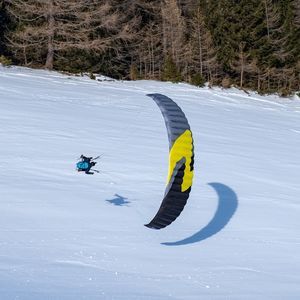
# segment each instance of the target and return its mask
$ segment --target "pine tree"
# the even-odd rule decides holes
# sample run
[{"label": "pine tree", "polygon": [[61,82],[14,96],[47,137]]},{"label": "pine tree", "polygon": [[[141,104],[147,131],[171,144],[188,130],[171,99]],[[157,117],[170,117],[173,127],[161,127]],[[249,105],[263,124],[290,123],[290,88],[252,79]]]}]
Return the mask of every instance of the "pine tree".
[{"label": "pine tree", "polygon": [[172,58],[172,55],[168,55],[164,64],[162,76],[162,80],[166,81],[170,81],[176,83],[181,81],[182,80],[181,75],[175,63]]},{"label": "pine tree", "polygon": [[269,73],[268,84],[271,89],[279,91],[283,94],[288,94],[299,85],[299,72],[300,48],[300,30],[298,25],[297,27],[297,1],[291,0],[277,0],[274,5],[277,7],[278,20],[279,26],[271,36],[271,40],[274,51],[273,56],[272,68]]},{"label": "pine tree", "polygon": [[0,3],[0,55],[6,55],[7,53],[7,49],[5,41],[5,32],[7,31],[9,20],[7,13],[5,4],[4,0],[1,0]]}]

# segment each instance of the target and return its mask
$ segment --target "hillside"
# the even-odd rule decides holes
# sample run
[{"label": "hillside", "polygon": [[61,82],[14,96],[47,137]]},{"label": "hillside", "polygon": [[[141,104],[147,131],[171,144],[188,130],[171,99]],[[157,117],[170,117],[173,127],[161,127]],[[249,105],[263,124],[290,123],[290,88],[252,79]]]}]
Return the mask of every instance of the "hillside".
[{"label": "hillside", "polygon": [[[74,77],[48,71],[0,67],[0,151],[1,227],[0,250],[0,294],[2,300],[64,299],[180,300],[217,299],[299,299],[300,257],[300,205],[299,201],[300,191],[300,100],[244,93],[234,89],[198,88],[185,84],[175,84],[150,81],[97,81],[82,77]],[[195,139],[195,178],[189,200],[183,212],[173,224],[162,230],[152,230],[143,226],[154,216],[162,200],[168,168],[168,142],[164,121],[158,108],[147,93],[161,93],[173,99],[184,111],[189,121]],[[97,166],[101,173],[89,176],[75,171],[75,165],[80,154],[93,156],[104,154]]]}]

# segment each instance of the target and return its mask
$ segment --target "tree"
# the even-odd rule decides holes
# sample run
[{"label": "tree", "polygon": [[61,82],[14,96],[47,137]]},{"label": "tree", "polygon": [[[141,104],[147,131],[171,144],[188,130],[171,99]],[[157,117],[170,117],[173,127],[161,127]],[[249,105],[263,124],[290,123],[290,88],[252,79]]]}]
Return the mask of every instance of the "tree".
[{"label": "tree", "polygon": [[202,6],[198,6],[195,10],[190,22],[188,23],[189,27],[190,36],[189,37],[189,48],[191,49],[190,62],[192,75],[190,80],[195,81],[195,77],[199,83],[201,77],[203,82],[207,81],[214,82],[214,74],[213,70],[219,67],[216,60],[216,54],[210,32],[207,27],[205,20],[205,17]]},{"label": "tree", "polygon": [[130,59],[130,66],[135,65],[139,74],[139,78],[152,79],[156,78],[157,79],[161,77],[161,72],[163,61],[162,38],[162,25],[160,11],[160,0],[151,0],[147,1],[141,0],[128,0],[132,3],[131,16],[135,16],[137,18],[138,22],[135,36],[128,45],[127,49]]},{"label": "tree", "polygon": [[182,13],[178,5],[176,0],[164,0],[161,6],[162,28],[163,49],[165,58],[166,56],[171,55],[174,62],[179,68],[182,64],[184,56],[186,42],[185,35],[185,30],[186,26],[184,18],[182,17]]},{"label": "tree", "polygon": [[3,55],[7,53],[7,50],[5,42],[5,33],[8,29],[9,18],[8,17],[4,0],[1,0],[0,3],[0,55]]},{"label": "tree", "polygon": [[9,35],[10,46],[18,57],[24,64],[44,62],[45,68],[52,69],[54,64],[55,56],[65,55],[69,51],[81,51],[85,53],[103,53],[107,50],[112,48],[122,41],[129,40],[132,36],[130,28],[130,24],[124,24],[124,17],[117,11],[118,5],[111,0],[109,5],[107,1],[85,0],[30,0],[26,1],[18,0],[14,0],[9,3],[8,10],[18,23],[17,29]]},{"label": "tree", "polygon": [[167,81],[171,81],[175,83],[179,82],[182,80],[180,72],[177,67],[175,63],[172,58],[172,55],[168,55],[164,64],[162,76],[162,80]]}]

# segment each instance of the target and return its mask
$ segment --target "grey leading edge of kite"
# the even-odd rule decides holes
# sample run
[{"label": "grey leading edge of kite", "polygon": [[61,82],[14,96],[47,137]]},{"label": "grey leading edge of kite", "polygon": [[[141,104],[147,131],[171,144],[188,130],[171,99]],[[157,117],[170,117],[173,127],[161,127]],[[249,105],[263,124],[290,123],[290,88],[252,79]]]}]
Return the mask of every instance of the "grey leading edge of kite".
[{"label": "grey leading edge of kite", "polygon": [[194,170],[194,149],[192,133],[189,124],[185,115],[181,109],[173,100],[162,94],[148,94],[156,103],[160,109],[164,119],[168,134],[169,144],[169,167],[166,190],[161,205],[157,213],[151,221],[145,225],[147,228],[160,229],[165,227],[172,223],[181,213],[185,206],[191,190]]}]

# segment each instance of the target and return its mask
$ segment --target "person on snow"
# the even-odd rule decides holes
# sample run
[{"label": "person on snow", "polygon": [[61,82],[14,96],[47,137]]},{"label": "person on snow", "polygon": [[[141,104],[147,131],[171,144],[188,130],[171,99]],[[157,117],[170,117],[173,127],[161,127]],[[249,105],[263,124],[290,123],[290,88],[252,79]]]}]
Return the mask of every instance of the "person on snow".
[{"label": "person on snow", "polygon": [[97,162],[93,161],[93,157],[86,157],[83,155],[80,156],[80,161],[76,164],[78,172],[84,171],[83,172],[87,173],[85,174],[93,174],[95,173],[90,171],[92,167],[96,165]]}]

